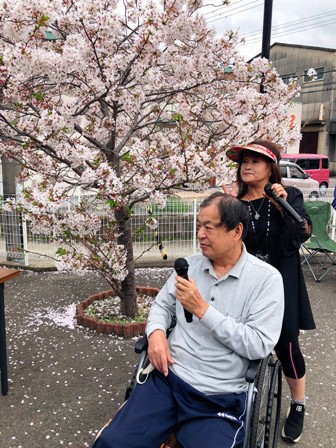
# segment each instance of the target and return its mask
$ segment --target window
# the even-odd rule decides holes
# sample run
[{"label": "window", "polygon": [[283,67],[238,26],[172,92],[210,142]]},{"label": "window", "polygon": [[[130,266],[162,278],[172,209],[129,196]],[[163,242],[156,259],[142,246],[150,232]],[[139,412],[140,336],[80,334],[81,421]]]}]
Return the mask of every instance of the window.
[{"label": "window", "polygon": [[311,68],[304,71],[304,82],[311,82],[315,81],[322,80],[324,79],[325,69],[325,67],[320,67],[316,68]]},{"label": "window", "polygon": [[327,158],[323,158],[322,161],[322,169],[328,169],[329,167],[329,159]]},{"label": "window", "polygon": [[299,179],[303,179],[303,173],[296,167],[289,167],[290,171],[290,177],[293,178]]},{"label": "window", "polygon": [[308,164],[306,165],[308,165],[306,169],[315,169],[315,170],[319,169],[320,161],[320,159],[309,159],[307,160]]},{"label": "window", "polygon": [[306,159],[299,159],[296,161],[297,165],[298,165],[304,170],[308,169],[309,163],[308,165],[308,160]]},{"label": "window", "polygon": [[280,166],[281,173],[282,177],[288,178],[287,177],[287,167],[285,166]]},{"label": "window", "polygon": [[282,79],[284,83],[288,85],[292,79],[298,78],[297,77],[296,73],[289,73],[291,74],[286,74],[281,76]]},{"label": "window", "polygon": [[313,170],[319,169],[320,161],[320,159],[319,158],[315,158],[313,159],[298,159],[296,163],[304,170],[308,170],[315,169]]}]

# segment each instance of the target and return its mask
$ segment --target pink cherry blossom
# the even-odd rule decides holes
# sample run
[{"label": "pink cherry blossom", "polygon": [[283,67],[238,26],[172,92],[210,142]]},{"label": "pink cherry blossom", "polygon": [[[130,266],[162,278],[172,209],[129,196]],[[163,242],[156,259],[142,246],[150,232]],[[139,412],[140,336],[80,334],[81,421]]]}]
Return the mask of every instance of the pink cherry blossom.
[{"label": "pink cherry blossom", "polygon": [[[201,12],[201,1],[171,0],[160,1],[50,0],[18,0],[14,2],[0,2],[0,153],[22,164],[20,179],[25,185],[16,202],[30,220],[33,231],[47,233],[60,244],[59,265],[62,269],[97,269],[116,290],[122,299],[124,314],[131,315],[136,311],[131,226],[132,209],[136,203],[147,201],[163,205],[167,194],[176,192],[186,183],[205,188],[210,178],[230,175],[230,167],[226,164],[224,154],[228,147],[260,137],[270,138],[284,147],[300,137],[295,129],[290,127],[289,103],[299,92],[295,85],[286,86],[268,60],[260,58],[248,63],[236,52],[239,36],[229,31],[220,36],[207,26]],[[109,206],[109,222],[102,226],[99,211],[104,204]],[[66,201],[79,192],[84,198],[78,206],[65,206]],[[265,93],[260,93],[261,82]]]}]

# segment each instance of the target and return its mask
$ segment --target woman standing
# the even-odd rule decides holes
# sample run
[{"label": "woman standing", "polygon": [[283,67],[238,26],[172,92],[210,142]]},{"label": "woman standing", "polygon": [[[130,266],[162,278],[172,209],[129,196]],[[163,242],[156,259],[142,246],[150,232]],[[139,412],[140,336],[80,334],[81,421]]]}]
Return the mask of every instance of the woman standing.
[{"label": "woman standing", "polygon": [[[283,188],[279,163],[281,156],[279,147],[269,141],[259,140],[244,146],[234,147],[227,151],[228,158],[238,163],[237,176],[238,197],[247,205],[250,215],[250,222],[247,236],[244,242],[249,252],[269,263],[279,270],[283,278],[285,294],[285,311],[281,335],[275,349],[278,358],[281,362],[290,391],[292,400],[286,422],[282,431],[282,438],[291,443],[299,442],[303,429],[305,406],[305,362],[299,346],[299,329],[314,329],[315,325],[300,262],[299,250],[301,243],[308,239],[311,233],[311,220],[304,207],[303,197],[301,191],[293,187]],[[264,187],[268,182],[273,183],[272,188],[274,193],[288,202],[301,217],[305,221],[303,225],[294,222],[271,197],[265,196]],[[226,186],[223,186],[224,192],[228,192]]]}]

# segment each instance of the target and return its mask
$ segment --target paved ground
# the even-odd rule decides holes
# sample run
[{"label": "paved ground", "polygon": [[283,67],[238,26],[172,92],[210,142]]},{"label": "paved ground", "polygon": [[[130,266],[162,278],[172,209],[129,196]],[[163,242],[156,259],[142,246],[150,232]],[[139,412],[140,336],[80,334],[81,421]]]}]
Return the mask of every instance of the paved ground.
[{"label": "paved ground", "polygon": [[[55,448],[60,446],[78,448],[90,447],[96,433],[122,403],[125,388],[132,375],[137,358],[133,351],[134,341],[99,334],[74,325],[75,304],[89,295],[107,289],[107,284],[93,273],[83,276],[50,272],[23,271],[19,278],[8,282],[5,289],[10,388],[8,396],[0,396],[0,448]],[[336,365],[335,348],[336,269],[320,283],[315,283],[306,271],[307,281],[318,329],[302,335],[302,345],[306,358],[308,375],[306,431],[299,445],[304,448],[327,448],[336,447],[335,423],[335,369]],[[167,268],[137,270],[138,285],[161,286],[171,271]],[[282,407],[283,420],[286,406]],[[288,391],[285,386],[284,400]],[[281,448],[287,445],[280,441]]]}]

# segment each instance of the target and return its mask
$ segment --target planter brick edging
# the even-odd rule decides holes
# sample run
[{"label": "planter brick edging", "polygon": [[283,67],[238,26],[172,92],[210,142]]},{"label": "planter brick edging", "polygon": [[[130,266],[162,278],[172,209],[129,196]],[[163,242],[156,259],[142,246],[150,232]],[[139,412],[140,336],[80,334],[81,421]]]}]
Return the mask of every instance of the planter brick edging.
[{"label": "planter brick edging", "polygon": [[[101,334],[110,334],[121,337],[130,338],[143,335],[145,331],[146,322],[135,322],[123,324],[121,323],[111,323],[100,321],[85,314],[85,309],[95,301],[104,299],[114,294],[114,290],[108,290],[88,297],[80,303],[76,305],[76,318],[77,324],[90,329],[90,330],[94,330]],[[157,295],[159,290],[158,288],[146,287],[138,286],[136,290],[153,297]]]}]

